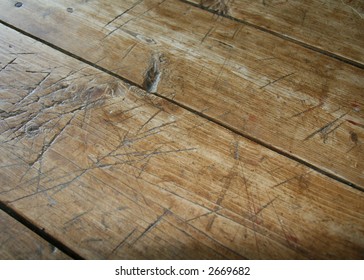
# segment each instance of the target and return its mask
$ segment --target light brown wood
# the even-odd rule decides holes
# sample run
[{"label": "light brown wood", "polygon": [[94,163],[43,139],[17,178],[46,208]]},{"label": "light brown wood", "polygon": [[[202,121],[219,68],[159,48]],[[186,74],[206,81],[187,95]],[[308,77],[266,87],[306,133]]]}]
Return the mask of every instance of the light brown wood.
[{"label": "light brown wood", "polygon": [[326,52],[348,59],[364,66],[364,0],[310,0],[306,1],[294,0],[263,0],[259,1],[243,0],[186,0],[186,1],[209,9],[223,15],[241,20],[257,26],[298,41]]},{"label": "light brown wood", "polygon": [[83,257],[90,259],[110,258],[127,259],[141,258],[174,259],[244,259],[364,258],[364,214],[363,193],[338,182],[166,101],[119,80],[1,25],[0,27],[1,97],[0,148],[0,200],[23,215],[29,220]]},{"label": "light brown wood", "polygon": [[30,260],[53,259],[60,260],[71,259],[58,249],[34,233],[4,212],[0,210],[0,260]]},{"label": "light brown wood", "polygon": [[145,75],[149,72],[157,82],[149,85],[149,89],[192,109],[265,145],[281,151],[342,179],[355,184],[360,188],[364,188],[363,140],[364,134],[363,102],[364,98],[364,71],[253,28],[215,15],[179,1],[95,1],[87,2],[57,1],[57,5],[44,0],[26,3],[20,8],[15,8],[13,1],[2,1],[0,19],[125,78],[141,86],[147,86]]}]

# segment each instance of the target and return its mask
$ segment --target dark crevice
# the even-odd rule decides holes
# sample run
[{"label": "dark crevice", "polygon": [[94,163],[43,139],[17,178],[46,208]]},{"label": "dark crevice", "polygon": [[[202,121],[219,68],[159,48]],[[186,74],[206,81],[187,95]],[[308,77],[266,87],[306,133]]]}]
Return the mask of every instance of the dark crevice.
[{"label": "dark crevice", "polygon": [[[247,139],[273,151],[288,158],[306,166],[328,177],[337,181],[360,191],[364,192],[364,188],[341,177],[333,173],[324,170],[298,157],[271,145],[271,144],[265,142],[240,131],[233,127],[203,113],[189,107],[183,104],[172,99],[166,97],[158,93],[149,93],[161,98],[186,110],[205,119],[206,119]],[[35,36],[27,32],[1,20],[0,19],[0,23],[10,28],[15,30],[20,33],[46,45],[62,53],[99,70],[112,76],[124,82],[141,89],[144,90],[142,86],[115,73],[109,70],[87,60],[81,57],[59,47],[49,42]]]},{"label": "dark crevice", "polygon": [[22,215],[4,203],[4,202],[0,201],[0,209],[16,220],[23,225],[33,232],[52,245],[57,248],[65,254],[72,258],[76,260],[83,260],[84,258],[80,256],[80,255],[57,239],[51,235],[47,233],[44,229],[38,227]]},{"label": "dark crevice", "polygon": [[245,20],[239,19],[231,16],[225,13],[222,13],[195,3],[190,2],[187,0],[178,0],[184,3],[201,9],[209,12],[226,18],[239,23],[246,25],[275,36],[288,41],[305,48],[322,54],[329,57],[361,69],[364,69],[364,65],[361,63],[342,56],[320,48],[291,37],[269,29],[249,22]]}]

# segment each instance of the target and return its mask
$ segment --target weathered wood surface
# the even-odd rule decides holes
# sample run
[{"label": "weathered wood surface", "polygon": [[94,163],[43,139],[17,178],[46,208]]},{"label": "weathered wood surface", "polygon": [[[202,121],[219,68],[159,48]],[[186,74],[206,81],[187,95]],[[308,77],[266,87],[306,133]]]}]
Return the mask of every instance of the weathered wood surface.
[{"label": "weathered wood surface", "polygon": [[260,1],[242,0],[183,0],[201,6],[217,13],[243,21],[268,30],[275,33],[298,41],[321,50],[344,58],[355,62],[364,66],[364,0],[308,0],[304,1],[296,0],[264,0]]},{"label": "weathered wood surface", "polygon": [[[280,150],[285,154],[307,162],[331,174],[364,188],[363,138],[364,134],[363,102],[364,98],[364,71],[253,28],[213,14],[179,1],[158,1],[154,0],[136,1],[61,1],[53,2],[40,0],[25,3],[21,8],[14,7],[15,1],[0,1],[0,19],[89,61],[107,69],[141,86],[147,86],[152,90],[198,112],[265,145]],[[152,74],[153,81],[145,82],[145,72]]]},{"label": "weathered wood surface", "polygon": [[3,26],[0,26],[0,90],[1,105],[0,140],[0,200],[76,252],[83,257],[91,259],[110,258],[126,259],[141,258],[176,259],[214,259],[227,258],[232,259],[364,258],[364,214],[363,193],[340,183],[181,108],[132,86]]},{"label": "weathered wood surface", "polygon": [[44,240],[4,212],[0,210],[0,260],[13,260],[28,259],[33,260],[48,259],[69,259],[69,257],[51,244]]}]

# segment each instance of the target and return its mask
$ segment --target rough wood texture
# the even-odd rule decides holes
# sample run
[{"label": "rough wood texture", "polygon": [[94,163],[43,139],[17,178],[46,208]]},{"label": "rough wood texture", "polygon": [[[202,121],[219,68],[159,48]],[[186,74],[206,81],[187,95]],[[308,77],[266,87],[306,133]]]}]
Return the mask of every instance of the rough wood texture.
[{"label": "rough wood texture", "polygon": [[[0,200],[20,213],[85,258],[113,258],[124,259],[143,258],[174,259],[186,258],[193,259],[228,259],[364,258],[364,217],[363,192],[350,188],[308,168],[166,101],[108,75],[5,27],[0,26],[1,92],[0,153]],[[152,63],[149,71],[159,76]]]},{"label": "rough wood texture", "polygon": [[253,28],[215,15],[179,1],[158,1],[154,0],[136,1],[92,1],[88,2],[57,1],[57,5],[45,0],[26,2],[21,8],[14,7],[15,1],[0,1],[1,19],[36,36],[128,79],[150,91],[163,95],[265,145],[280,150],[285,154],[302,160],[364,189],[364,169],[363,154],[364,124],[363,105],[364,71]]},{"label": "rough wood texture", "polygon": [[0,210],[0,260],[29,260],[52,259],[68,259],[70,258],[51,244],[44,240],[4,212]]},{"label": "rough wood texture", "polygon": [[304,1],[298,0],[264,0],[260,1],[242,0],[184,0],[226,16],[235,18],[255,25],[259,28],[263,28],[287,37],[292,38],[305,44],[342,57],[358,63],[364,66],[364,0],[308,0]]}]

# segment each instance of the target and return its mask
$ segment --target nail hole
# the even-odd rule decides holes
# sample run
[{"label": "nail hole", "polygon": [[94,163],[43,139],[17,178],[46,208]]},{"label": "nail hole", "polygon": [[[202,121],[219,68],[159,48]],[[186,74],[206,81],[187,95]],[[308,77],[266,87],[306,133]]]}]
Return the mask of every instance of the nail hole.
[{"label": "nail hole", "polygon": [[16,2],[15,5],[15,7],[19,8],[22,7],[23,3],[21,2]]},{"label": "nail hole", "polygon": [[26,134],[31,137],[36,135],[36,133],[37,135],[39,131],[39,127],[36,125],[28,125],[30,126],[26,127]]},{"label": "nail hole", "polygon": [[73,11],[73,8],[69,8],[71,7],[67,8],[67,12],[72,13],[73,13],[74,9]]}]

